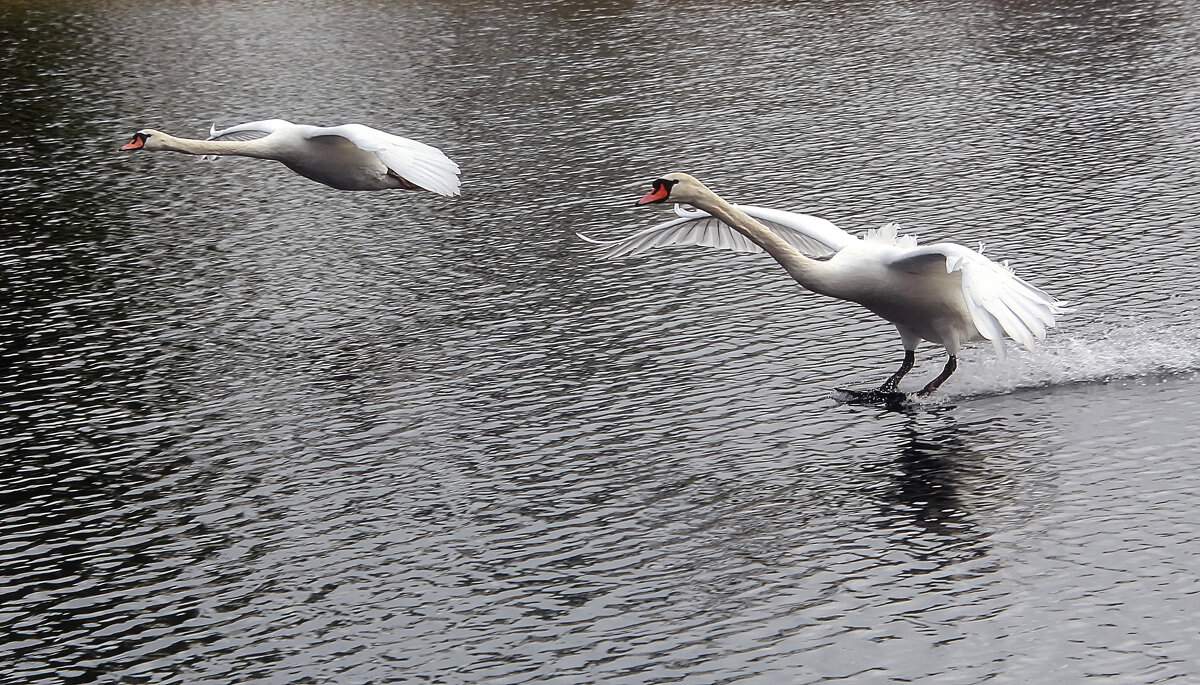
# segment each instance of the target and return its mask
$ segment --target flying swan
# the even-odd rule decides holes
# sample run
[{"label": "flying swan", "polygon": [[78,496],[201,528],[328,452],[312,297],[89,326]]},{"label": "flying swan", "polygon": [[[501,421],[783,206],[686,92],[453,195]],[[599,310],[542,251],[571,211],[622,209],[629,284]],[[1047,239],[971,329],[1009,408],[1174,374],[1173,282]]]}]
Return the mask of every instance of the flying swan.
[{"label": "flying swan", "polygon": [[1006,336],[1030,349],[1055,324],[1055,316],[1064,312],[1065,304],[1014,275],[1007,265],[988,260],[981,253],[950,242],[918,246],[913,236],[897,237],[897,224],[888,224],[859,239],[819,217],[773,209],[728,203],[689,174],[673,173],[653,181],[653,190],[635,203],[642,205],[670,200],[694,206],[698,211],[676,207],[677,218],[618,240],[603,241],[580,237],[607,248],[605,258],[630,256],[667,245],[700,245],[742,252],[768,252],[804,289],[860,304],[897,327],[905,352],[902,364],[877,390],[862,392],[839,389],[858,402],[899,402],[908,396],[898,390],[900,381],[914,364],[916,348],[924,339],[945,347],[949,357],[941,373],[919,391],[920,397],[931,394],[955,372],[960,344],[986,338],[1003,359]]},{"label": "flying swan", "polygon": [[206,140],[180,138],[152,129],[141,129],[121,150],[171,151],[204,156],[239,156],[280,161],[297,174],[340,190],[423,189],[447,196],[459,195],[459,166],[437,148],[358,124],[324,127],[296,124],[280,119],[242,123],[218,131],[213,125]]}]

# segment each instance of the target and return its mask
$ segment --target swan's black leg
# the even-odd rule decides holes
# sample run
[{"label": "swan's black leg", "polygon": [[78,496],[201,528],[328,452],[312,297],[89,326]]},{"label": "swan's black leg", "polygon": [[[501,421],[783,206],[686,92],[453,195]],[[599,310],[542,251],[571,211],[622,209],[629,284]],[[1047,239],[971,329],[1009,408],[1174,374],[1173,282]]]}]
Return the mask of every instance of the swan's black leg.
[{"label": "swan's black leg", "polygon": [[863,391],[843,388],[837,390],[850,398],[846,402],[853,404],[881,404],[893,408],[901,406],[908,398],[906,394],[898,391],[898,386],[901,380],[911,369],[915,363],[915,352],[911,350],[906,350],[904,359],[899,369],[891,376],[877,389]]},{"label": "swan's black leg", "polygon": [[906,349],[904,359],[899,369],[880,386],[879,391],[885,393],[890,393],[897,392],[898,386],[901,380],[911,369],[915,362],[915,351]]},{"label": "swan's black leg", "polygon": [[921,396],[926,396],[931,394],[939,388],[941,384],[953,374],[957,367],[957,363],[956,356],[950,355],[946,364],[941,373],[921,390],[918,394]]}]

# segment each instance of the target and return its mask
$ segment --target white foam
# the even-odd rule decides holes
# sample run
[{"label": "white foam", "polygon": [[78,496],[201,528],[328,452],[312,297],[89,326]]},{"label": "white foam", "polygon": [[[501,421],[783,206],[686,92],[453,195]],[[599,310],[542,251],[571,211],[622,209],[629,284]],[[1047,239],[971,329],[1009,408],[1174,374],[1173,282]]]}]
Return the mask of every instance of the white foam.
[{"label": "white foam", "polygon": [[1161,322],[1140,324],[1094,332],[1088,331],[1052,336],[1033,350],[1012,350],[1005,361],[989,354],[960,364],[959,371],[944,387],[946,398],[996,394],[1023,388],[1102,382],[1143,377],[1195,374],[1200,371],[1200,325],[1194,322],[1166,327]]}]

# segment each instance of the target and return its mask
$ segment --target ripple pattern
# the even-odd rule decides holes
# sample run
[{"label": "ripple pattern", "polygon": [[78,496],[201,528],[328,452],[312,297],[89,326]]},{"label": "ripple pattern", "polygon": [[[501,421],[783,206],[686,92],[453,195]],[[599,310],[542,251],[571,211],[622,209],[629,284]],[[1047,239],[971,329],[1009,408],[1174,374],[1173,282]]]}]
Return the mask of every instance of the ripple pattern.
[{"label": "ripple pattern", "polygon": [[[286,0],[158,5],[141,0],[16,2],[0,9],[0,543],[0,683],[618,683],[1037,682],[1052,672],[1138,683],[1200,678],[1194,511],[1198,503],[1196,215],[1200,215],[1195,8],[1184,2],[1044,5],[888,2],[671,4],[597,0],[501,3]],[[682,249],[605,263],[574,232],[618,235],[663,219],[660,211],[630,206],[650,178],[677,169],[695,173],[732,199],[820,214],[855,232],[896,220],[925,239],[977,243],[1076,307],[1041,349],[1003,359],[973,347],[943,397],[896,412],[835,404],[832,387],[879,381],[900,362],[896,332],[851,306],[801,291],[765,258]],[[276,116],[323,124],[358,121],[440,145],[465,168],[462,199],[333,192],[266,161],[114,153],[141,126],[199,135],[207,126]],[[925,351],[913,378],[935,372],[942,360]]]}]

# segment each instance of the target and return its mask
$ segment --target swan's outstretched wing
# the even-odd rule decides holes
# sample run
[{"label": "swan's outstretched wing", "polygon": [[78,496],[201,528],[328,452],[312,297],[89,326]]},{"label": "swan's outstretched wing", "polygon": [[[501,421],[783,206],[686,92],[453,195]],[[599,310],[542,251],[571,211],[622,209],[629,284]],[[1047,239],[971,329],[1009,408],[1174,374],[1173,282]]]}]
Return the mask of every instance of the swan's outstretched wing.
[{"label": "swan's outstretched wing", "polygon": [[394,135],[359,124],[347,124],[333,127],[304,127],[304,137],[309,138],[331,135],[344,137],[361,149],[375,154],[392,172],[413,184],[442,195],[454,196],[459,194],[460,182],[458,176],[461,168],[437,148],[414,140]]},{"label": "swan's outstretched wing", "polygon": [[963,294],[974,324],[984,338],[992,342],[999,356],[1003,357],[1005,352],[1003,339],[1006,335],[1027,348],[1032,348],[1035,341],[1045,338],[1047,328],[1054,326],[1056,316],[1066,311],[1066,303],[1057,300],[1042,290],[1017,277],[1006,263],[996,263],[974,250],[952,243],[937,243],[904,251],[901,255],[889,261],[890,267],[908,271],[941,270],[945,273],[961,272]]},{"label": "swan's outstretched wing", "polygon": [[[215,123],[210,126],[210,131],[207,140],[232,141],[247,141],[262,138],[282,128],[293,126],[290,122],[280,119],[271,119],[244,123],[217,130]],[[202,155],[200,159],[213,162],[221,157],[217,155]]]},{"label": "swan's outstretched wing", "polygon": [[[761,248],[727,224],[703,211],[688,209],[675,205],[675,212],[679,217],[617,240],[604,241],[577,234],[584,240],[607,248],[604,258],[614,258],[637,255],[655,248],[678,245],[695,245],[725,249],[746,253],[762,252]],[[802,253],[812,257],[828,256],[839,251],[856,239],[825,219],[805,214],[749,205],[735,205],[778,235]]]},{"label": "swan's outstretched wing", "polygon": [[295,126],[289,122],[281,119],[272,119],[239,124],[223,129],[217,129],[214,123],[210,128],[210,134],[207,140],[243,141],[253,140],[264,137],[282,128]]}]

